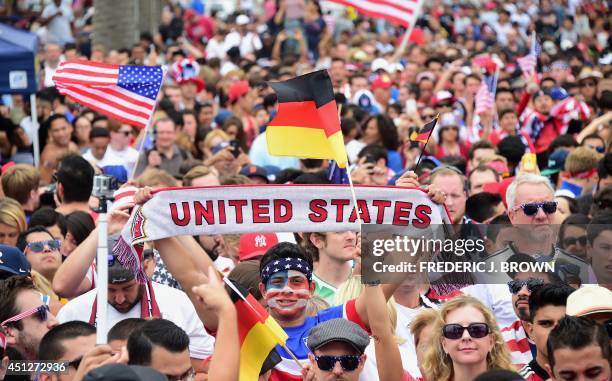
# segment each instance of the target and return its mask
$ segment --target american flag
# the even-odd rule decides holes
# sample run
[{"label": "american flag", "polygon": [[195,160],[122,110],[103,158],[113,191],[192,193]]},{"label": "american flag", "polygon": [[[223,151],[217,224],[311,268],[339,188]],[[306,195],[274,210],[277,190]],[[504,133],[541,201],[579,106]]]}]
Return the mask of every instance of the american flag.
[{"label": "american flag", "polygon": [[349,7],[353,7],[365,15],[376,18],[381,18],[408,28],[414,25],[420,11],[423,0],[328,0]]},{"label": "american flag", "polygon": [[536,71],[537,61],[541,53],[541,46],[536,37],[536,33],[532,31],[530,52],[525,56],[517,58],[517,62],[523,73],[527,76],[533,75]]},{"label": "american flag", "polygon": [[485,76],[477,93],[475,97],[475,114],[479,115],[488,110],[494,108],[494,102],[496,90],[497,82],[497,74],[489,76]]},{"label": "american flag", "polygon": [[163,69],[159,66],[138,66],[105,64],[83,60],[62,62],[52,78],[60,93],[69,97],[78,103],[110,117],[131,125],[142,128],[146,127],[156,105],[156,99],[163,80]]}]

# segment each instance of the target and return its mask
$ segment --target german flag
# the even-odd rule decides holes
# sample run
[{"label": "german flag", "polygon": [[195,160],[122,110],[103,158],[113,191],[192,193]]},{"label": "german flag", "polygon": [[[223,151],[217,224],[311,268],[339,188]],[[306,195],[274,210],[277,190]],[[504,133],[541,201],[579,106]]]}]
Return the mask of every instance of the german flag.
[{"label": "german flag", "polygon": [[305,158],[335,160],[340,168],[345,168],[347,164],[347,157],[331,81],[326,70],[320,70],[282,82],[274,82],[269,84],[276,92],[279,104],[277,115],[268,125],[266,132],[267,143],[270,154],[278,156],[291,156]]},{"label": "german flag", "polygon": [[274,349],[276,345],[285,345],[288,338],[287,334],[251,294],[238,284],[225,277],[224,280],[229,289],[230,296],[235,305],[237,311],[239,339],[241,347],[240,352],[240,362],[239,381],[257,381],[265,361]]},{"label": "german flag", "polygon": [[417,131],[413,131],[409,138],[411,141],[424,143],[425,144],[427,143],[437,123],[438,116],[431,121],[424,125],[421,130]]}]

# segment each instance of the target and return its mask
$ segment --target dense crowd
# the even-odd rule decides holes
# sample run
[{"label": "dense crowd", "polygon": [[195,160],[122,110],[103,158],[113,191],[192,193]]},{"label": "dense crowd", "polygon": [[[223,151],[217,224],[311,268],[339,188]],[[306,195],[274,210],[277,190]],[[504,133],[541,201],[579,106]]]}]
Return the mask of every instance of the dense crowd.
[{"label": "dense crowd", "polygon": [[[425,1],[405,50],[399,48],[406,29],[330,1],[304,0],[224,1],[204,9],[202,1],[165,0],[157,33],[143,32],[136,44],[113,50],[90,42],[96,5],[90,0],[0,1],[1,21],[39,35],[37,128],[26,96],[3,94],[0,113],[0,380],[26,380],[32,376],[14,374],[18,360],[64,361],[66,369],[35,374],[37,380],[239,380],[241,320],[220,276],[227,276],[249,292],[288,333],[286,348],[276,347],[263,361],[259,380],[467,381],[504,380],[610,380],[612,375],[612,58],[610,47],[610,3],[596,0]],[[277,96],[267,82],[284,80],[326,68],[332,83],[354,184],[427,188],[431,201],[445,206],[452,224],[452,238],[482,238],[487,249],[466,255],[471,259],[555,263],[555,272],[512,272],[506,285],[409,278],[398,284],[361,283],[361,237],[356,232],[280,233],[253,233],[170,237],[147,243],[143,254],[144,284],[109,252],[107,344],[96,346],[97,296],[98,199],[91,196],[95,174],[112,175],[120,185],[108,215],[109,248],[113,247],[133,208],[150,200],[154,189],[259,184],[329,184],[328,161],[269,155],[265,130],[278,111]],[[140,129],[79,105],[56,89],[52,78],[61,62],[80,59],[123,65],[165,65],[167,69],[150,128]],[[434,117],[438,122],[426,145],[409,139]],[[517,59],[537,53],[535,72],[525,72]],[[490,78],[495,78],[490,106],[479,108]],[[34,164],[33,139],[40,139],[40,163]],[[280,261],[288,265],[274,273],[269,266]]]}]

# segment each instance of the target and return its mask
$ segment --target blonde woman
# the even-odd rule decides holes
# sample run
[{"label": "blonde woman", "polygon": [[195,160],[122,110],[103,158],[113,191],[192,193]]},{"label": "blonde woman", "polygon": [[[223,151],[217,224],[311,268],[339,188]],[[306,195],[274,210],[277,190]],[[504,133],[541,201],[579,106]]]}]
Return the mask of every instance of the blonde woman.
[{"label": "blonde woman", "polygon": [[423,366],[425,380],[432,381],[471,381],[480,374],[490,369],[502,369],[513,370],[510,360],[510,356],[493,315],[479,300],[469,296],[459,296],[447,302],[440,311],[440,318],[436,320],[433,331],[431,346],[427,353]]},{"label": "blonde woman", "polygon": [[[431,342],[435,325],[440,318],[440,313],[438,310],[431,308],[427,308],[422,310],[415,316],[410,325],[410,331],[413,336],[416,353],[417,363],[422,375],[424,372],[423,365],[427,350],[427,349],[431,347]],[[414,380],[423,380],[423,378],[419,377]]]},{"label": "blonde woman", "polygon": [[0,200],[0,244],[3,244],[11,246],[16,246],[17,240],[20,233],[26,230],[27,227],[26,222],[26,217],[21,205],[15,200],[8,197]]}]

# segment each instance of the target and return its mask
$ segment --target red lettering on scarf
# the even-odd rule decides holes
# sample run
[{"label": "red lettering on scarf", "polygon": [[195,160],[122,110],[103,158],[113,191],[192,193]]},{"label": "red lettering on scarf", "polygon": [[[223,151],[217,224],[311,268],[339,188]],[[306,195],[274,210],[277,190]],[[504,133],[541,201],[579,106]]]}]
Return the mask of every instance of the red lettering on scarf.
[{"label": "red lettering on scarf", "polygon": [[190,217],[190,212],[189,203],[187,202],[182,202],[183,215],[182,219],[178,217],[177,204],[175,203],[170,203],[170,206],[171,216],[174,223],[179,226],[185,226],[189,224],[191,216]]},{"label": "red lettering on scarf", "polygon": [[250,203],[252,203],[253,223],[270,223],[269,209],[269,205],[270,201],[266,199],[255,199]]},{"label": "red lettering on scarf", "polygon": [[202,225],[203,218],[209,226],[215,224],[214,211],[211,200],[206,201],[206,202],[206,208],[201,202],[197,201],[194,202],[194,209],[195,225]]},{"label": "red lettering on scarf", "polygon": [[247,201],[245,200],[229,200],[227,205],[234,207],[235,209],[236,220],[235,222],[239,224],[243,223],[244,222],[243,213],[243,207],[247,205]]},{"label": "red lettering on scarf", "polygon": [[397,201],[395,205],[393,220],[393,225],[407,226],[409,223],[410,212],[413,204],[410,202]]},{"label": "red lettering on scarf", "polygon": [[391,201],[385,200],[373,200],[372,204],[377,208],[377,216],[376,223],[379,224],[385,223],[384,222],[385,208],[387,208],[391,206]]},{"label": "red lettering on scarf", "polygon": [[336,218],[336,222],[341,223],[343,222],[344,214],[344,206],[349,205],[350,201],[347,199],[333,199],[330,204],[337,207]]},{"label": "red lettering on scarf", "polygon": [[[274,206],[274,223],[287,223],[292,219],[293,215],[292,203],[286,199],[275,199],[273,204]],[[285,213],[283,213],[283,207]]]},{"label": "red lettering on scarf", "polygon": [[425,228],[429,226],[431,222],[431,218],[432,208],[427,205],[418,205],[415,209],[415,218],[412,222],[413,225],[418,228]]},{"label": "red lettering on scarf", "polygon": [[320,223],[324,222],[327,218],[327,211],[324,207],[328,204],[325,200],[319,199],[311,200],[309,206],[312,213],[309,213],[308,216],[311,222]]}]

